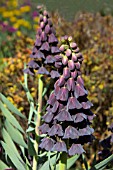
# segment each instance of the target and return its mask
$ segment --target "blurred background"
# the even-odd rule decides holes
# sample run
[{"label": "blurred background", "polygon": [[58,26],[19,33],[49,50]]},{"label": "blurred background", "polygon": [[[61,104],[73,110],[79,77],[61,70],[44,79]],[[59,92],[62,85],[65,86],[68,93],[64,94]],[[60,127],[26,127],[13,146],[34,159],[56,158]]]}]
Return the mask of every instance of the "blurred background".
[{"label": "blurred background", "polygon": [[[98,141],[103,139],[106,136],[110,135],[110,132],[108,132],[107,128],[113,121],[113,1],[111,0],[71,0],[67,1],[63,0],[48,0],[50,1],[44,0],[11,0],[3,1],[5,0],[0,0],[0,92],[4,94],[23,114],[28,115],[29,107],[25,92],[21,86],[21,82],[24,82],[24,77],[23,73],[24,63],[28,63],[35,39],[36,33],[38,26],[39,17],[38,16],[37,5],[44,4],[50,12],[52,19],[58,38],[64,35],[71,35],[73,39],[78,45],[84,57],[84,60],[82,68],[83,77],[85,84],[86,88],[89,92],[89,99],[94,105],[92,111],[97,115],[93,123],[93,126],[95,130],[95,134],[96,139],[93,146],[89,149],[87,149],[90,159],[89,163],[90,163],[94,153],[99,149]],[[35,100],[37,101],[37,78],[30,77],[29,75],[28,80],[30,91]],[[21,123],[24,128],[27,126],[21,119]]]}]

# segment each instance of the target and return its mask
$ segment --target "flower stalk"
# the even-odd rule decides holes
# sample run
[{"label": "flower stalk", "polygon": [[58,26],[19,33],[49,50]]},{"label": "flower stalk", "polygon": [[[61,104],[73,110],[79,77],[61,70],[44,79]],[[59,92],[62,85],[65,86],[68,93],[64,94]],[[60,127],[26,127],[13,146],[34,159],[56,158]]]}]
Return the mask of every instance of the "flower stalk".
[{"label": "flower stalk", "polygon": [[38,84],[38,109],[36,121],[35,134],[36,132],[35,137],[36,135],[35,139],[34,146],[36,153],[36,154],[33,159],[33,170],[36,170],[37,168],[38,159],[37,161],[38,150],[39,144],[38,146],[39,140],[39,128],[41,120],[41,116],[42,106],[42,100],[43,86],[42,75],[39,75]]}]

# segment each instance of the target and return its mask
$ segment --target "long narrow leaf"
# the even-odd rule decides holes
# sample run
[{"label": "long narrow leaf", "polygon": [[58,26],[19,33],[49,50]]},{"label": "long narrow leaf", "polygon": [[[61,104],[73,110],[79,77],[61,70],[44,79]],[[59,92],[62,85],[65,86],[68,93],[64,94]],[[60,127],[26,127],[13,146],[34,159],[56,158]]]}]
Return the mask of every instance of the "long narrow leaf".
[{"label": "long narrow leaf", "polygon": [[74,155],[74,156],[68,159],[67,162],[67,169],[70,169],[71,167],[77,160],[80,156],[81,155]]},{"label": "long narrow leaf", "polygon": [[11,113],[4,105],[0,100],[0,108],[3,114],[7,119],[10,123],[23,133],[24,133],[23,129],[22,128],[16,119]]},{"label": "long narrow leaf", "polygon": [[25,170],[25,167],[24,166],[20,161],[17,156],[13,151],[10,146],[10,145],[5,144],[7,143],[1,142],[3,147],[5,151],[6,153],[7,151],[7,154],[14,165],[18,170]]},{"label": "long narrow leaf", "polygon": [[[39,170],[46,170],[44,169],[49,170],[50,170],[49,165],[49,161],[51,161],[51,166],[54,166],[57,160],[56,159],[56,155],[54,156],[49,160],[47,160]],[[60,153],[57,158],[58,160],[60,156]]]},{"label": "long narrow leaf", "polygon": [[19,116],[23,118],[25,118],[25,116],[12,104],[4,95],[0,93],[0,97],[1,99],[4,103],[5,104],[6,104],[10,111],[11,111]]},{"label": "long narrow leaf", "polygon": [[18,144],[26,148],[27,148],[27,146],[25,142],[21,133],[8,122],[6,118],[5,122],[5,126],[7,130],[7,131],[12,139],[14,141]]},{"label": "long narrow leaf", "polygon": [[95,165],[95,166],[90,169],[91,170],[104,170],[107,165],[112,161],[113,161],[113,155],[110,156],[99,163]]},{"label": "long narrow leaf", "polygon": [[[11,149],[19,159],[20,161],[24,163],[18,152],[18,150],[17,150],[15,145],[8,133],[3,127],[2,131],[2,135],[3,139],[7,145],[9,145]],[[7,152],[7,154],[8,154],[8,153]]]},{"label": "long narrow leaf", "polygon": [[9,168],[4,162],[0,160],[0,170],[4,170]]},{"label": "long narrow leaf", "polygon": [[[68,158],[67,163],[67,170],[71,168],[80,156],[81,155],[79,155],[75,154],[77,155],[72,156],[74,157]],[[57,164],[56,169],[57,170],[59,170],[59,164]]]}]

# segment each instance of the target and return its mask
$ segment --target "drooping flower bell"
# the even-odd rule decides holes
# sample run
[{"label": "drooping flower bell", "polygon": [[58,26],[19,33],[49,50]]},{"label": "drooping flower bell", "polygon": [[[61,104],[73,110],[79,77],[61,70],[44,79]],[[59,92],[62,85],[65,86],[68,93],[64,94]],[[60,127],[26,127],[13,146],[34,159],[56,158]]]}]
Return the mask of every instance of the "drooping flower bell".
[{"label": "drooping flower bell", "polygon": [[60,48],[61,54],[55,57],[55,65],[58,70],[58,74],[60,74],[60,76],[56,81],[54,85],[54,90],[49,97],[48,101],[46,102],[48,103],[47,112],[43,117],[44,122],[39,128],[41,134],[46,134],[46,137],[42,139],[40,146],[40,148],[50,151],[66,152],[70,155],[78,154],[82,154],[85,151],[82,146],[85,143],[91,142],[94,138],[92,134],[94,132],[93,128],[90,127],[91,122],[94,117],[94,115],[90,110],[92,104],[88,99],[87,97],[88,93],[84,86],[84,82],[81,76],[81,73],[80,68],[83,60],[83,56],[82,55],[79,51],[77,44],[72,42],[72,37],[65,36],[61,41],[62,43]]},{"label": "drooping flower bell", "polygon": [[[57,45],[58,44],[58,40],[57,40],[55,31],[53,27],[53,25],[51,21],[48,13],[43,7],[39,7],[39,20],[40,18],[39,24],[39,28],[37,32],[36,39],[32,53],[30,57],[31,57],[31,61],[27,64],[28,66],[24,71],[24,72],[29,74],[34,75],[35,71],[38,74],[44,74],[53,76],[54,71],[52,71],[52,67],[55,60],[54,56],[59,54],[59,49]],[[57,72],[56,77],[60,76],[59,75]]]}]

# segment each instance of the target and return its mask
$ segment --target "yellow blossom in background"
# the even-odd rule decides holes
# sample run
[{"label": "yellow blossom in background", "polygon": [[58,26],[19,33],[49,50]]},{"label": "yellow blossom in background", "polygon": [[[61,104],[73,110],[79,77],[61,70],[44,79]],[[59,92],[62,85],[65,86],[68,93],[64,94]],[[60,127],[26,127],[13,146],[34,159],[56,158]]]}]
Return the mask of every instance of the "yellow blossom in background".
[{"label": "yellow blossom in background", "polygon": [[3,17],[5,18],[9,18],[13,16],[15,14],[11,11],[4,11],[2,14]]},{"label": "yellow blossom in background", "polygon": [[31,8],[29,7],[31,6],[26,5],[28,6],[23,6],[20,8],[20,12],[25,13],[25,12],[29,12]]},{"label": "yellow blossom in background", "polygon": [[104,88],[104,84],[100,84],[99,87],[101,90]]},{"label": "yellow blossom in background", "polygon": [[14,100],[12,99],[13,98],[8,96],[7,99],[13,104],[14,104]]},{"label": "yellow blossom in background", "polygon": [[14,7],[14,8],[18,6],[18,0],[9,0],[11,1],[7,1],[5,2],[7,6],[9,6]]},{"label": "yellow blossom in background", "polygon": [[13,11],[14,15],[18,16],[22,15],[21,14],[20,10],[16,9],[14,10]]},{"label": "yellow blossom in background", "polygon": [[24,110],[24,108],[23,107],[19,107],[18,109],[20,112]]},{"label": "yellow blossom in background", "polygon": [[20,25],[18,23],[14,23],[16,24],[13,24],[13,27],[16,29],[18,29]]},{"label": "yellow blossom in background", "polygon": [[22,32],[21,31],[17,31],[16,33],[18,37],[22,36]]},{"label": "yellow blossom in background", "polygon": [[17,18],[13,16],[10,18],[11,23],[12,22],[16,22]]},{"label": "yellow blossom in background", "polygon": [[39,21],[39,17],[34,17],[34,19],[33,20],[38,23]]}]

